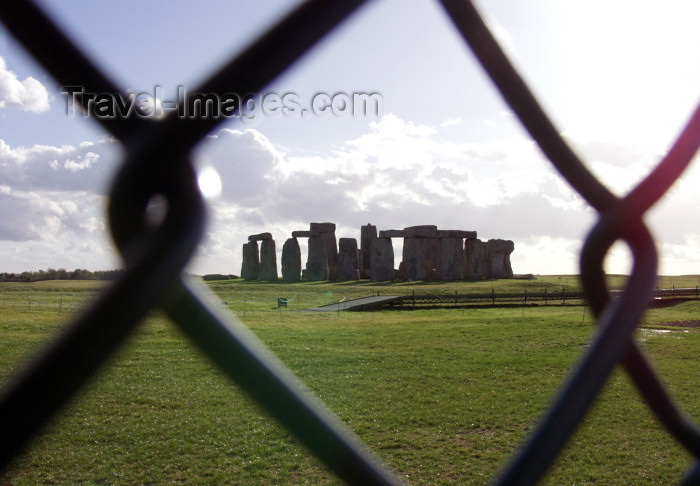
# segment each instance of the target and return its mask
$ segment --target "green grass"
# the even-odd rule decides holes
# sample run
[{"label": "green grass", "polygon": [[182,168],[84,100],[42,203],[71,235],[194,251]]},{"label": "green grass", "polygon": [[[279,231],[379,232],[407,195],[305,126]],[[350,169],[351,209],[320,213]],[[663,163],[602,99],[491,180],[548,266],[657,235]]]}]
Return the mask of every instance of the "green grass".
[{"label": "green grass", "polygon": [[[535,280],[445,284],[417,283],[388,285],[308,283],[286,284],[233,281],[212,282],[208,285],[307,386],[409,484],[487,484],[526,436],[587,345],[593,332],[592,318],[580,307],[446,309],[360,313],[304,313],[277,310],[276,297],[293,298],[290,309],[316,306],[336,300],[375,293],[447,293],[531,288],[578,288],[575,276],[552,276]],[[98,377],[0,478],[1,484],[337,484],[336,479],[211,365],[168,321],[156,312]],[[615,373],[595,407],[547,477],[544,484],[676,484],[692,460],[664,431],[649,413],[624,373]],[[99,282],[40,282],[29,284],[0,284],[0,385],[4,383],[99,290]],[[700,328],[672,328],[664,323],[699,319],[700,301],[649,311],[637,336],[677,398],[693,417],[700,417],[700,393],[694,379],[699,375]],[[622,277],[611,276],[611,287],[625,281]]]}]

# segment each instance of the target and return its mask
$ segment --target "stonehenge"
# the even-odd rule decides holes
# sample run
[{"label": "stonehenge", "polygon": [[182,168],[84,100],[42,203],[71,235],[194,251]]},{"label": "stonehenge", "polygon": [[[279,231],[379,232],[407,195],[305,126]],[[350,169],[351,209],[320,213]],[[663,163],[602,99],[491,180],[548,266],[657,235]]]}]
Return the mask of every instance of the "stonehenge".
[{"label": "stonehenge", "polygon": [[[334,223],[310,223],[308,230],[293,231],[282,247],[281,271],[284,282],[297,282],[304,278],[310,281],[347,281],[365,279],[376,281],[390,281],[398,279],[411,281],[426,280],[439,280],[446,281],[514,278],[509,255],[515,250],[513,241],[500,239],[479,240],[475,231],[455,230],[441,230],[433,225],[412,226],[402,229],[377,230],[376,226],[369,224],[361,227],[359,249],[356,238],[342,238],[336,240],[336,227]],[[263,280],[276,281],[278,277],[276,258],[275,242],[270,233],[261,233],[248,236],[248,242],[243,245],[243,259],[240,276],[246,280]],[[397,271],[394,267],[393,238],[403,238],[402,260]],[[307,256],[305,265],[302,272],[301,248],[297,238],[307,238]]]}]

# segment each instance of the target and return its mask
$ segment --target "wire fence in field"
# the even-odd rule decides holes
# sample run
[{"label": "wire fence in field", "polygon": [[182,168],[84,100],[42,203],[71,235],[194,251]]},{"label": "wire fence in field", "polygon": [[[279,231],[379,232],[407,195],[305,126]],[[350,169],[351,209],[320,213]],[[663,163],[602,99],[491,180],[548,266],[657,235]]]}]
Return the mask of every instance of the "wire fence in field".
[{"label": "wire fence in field", "polygon": [[[4,390],[0,403],[0,468],[5,467],[122,344],[151,309],[160,308],[213,361],[340,478],[353,484],[400,484],[399,478],[362,445],[357,437],[300,387],[286,368],[270,356],[241,323],[217,306],[206,304],[197,287],[182,277],[182,270],[191,259],[204,230],[204,202],[196,184],[196,173],[189,156],[194,146],[222,122],[222,118],[179,118],[172,114],[157,122],[143,118],[97,118],[98,123],[124,145],[125,158],[111,188],[108,213],[111,232],[125,263],[126,273],[77,317],[67,331],[19,379]],[[700,431],[677,405],[633,336],[655,288],[658,254],[643,217],[687,167],[700,146],[700,107],[696,110],[657,167],[623,198],[615,195],[592,174],[564,140],[489,31],[474,6],[468,0],[443,0],[439,2],[517,118],[560,174],[597,212],[597,222],[586,238],[581,254],[581,279],[586,298],[597,321],[595,338],[522,448],[518,449],[497,480],[497,484],[532,484],[542,478],[592,406],[615,366],[622,365],[661,424],[696,461],[700,458]],[[310,0],[303,2],[204,81],[196,91],[215,94],[260,92],[364,3],[360,0]],[[62,86],[83,86],[86,93],[121,93],[115,82],[90,61],[42,8],[30,0],[0,2],[0,19],[8,30]],[[618,298],[612,298],[606,287],[603,265],[606,254],[618,239],[628,244],[634,261],[628,283]],[[167,212],[157,229],[147,223],[148,202],[157,197],[167,200]],[[700,484],[700,460],[685,477],[686,484]],[[86,110],[90,98],[77,96]]]},{"label": "wire fence in field", "polygon": [[96,293],[79,292],[81,293],[52,293],[48,294],[43,292],[0,292],[0,316],[6,312],[52,312],[60,314],[74,314],[88,307],[91,303]]},{"label": "wire fence in field", "polygon": [[[561,289],[545,289],[541,291],[499,292],[484,290],[480,292],[462,293],[457,291],[438,294],[395,292],[401,299],[384,308],[394,310],[515,306],[587,306],[584,293],[580,291]],[[36,291],[4,292],[0,293],[0,319],[4,314],[16,312],[58,313],[67,315],[76,314],[89,306],[97,292],[48,292]],[[240,318],[268,316],[277,313],[307,310],[344,302],[353,297],[340,297],[336,294],[322,293],[311,293],[299,294],[289,297],[265,298],[242,298],[235,300],[225,300],[220,303]],[[654,298],[650,305],[663,305],[669,301],[690,300],[700,300],[700,288],[655,289]]]}]

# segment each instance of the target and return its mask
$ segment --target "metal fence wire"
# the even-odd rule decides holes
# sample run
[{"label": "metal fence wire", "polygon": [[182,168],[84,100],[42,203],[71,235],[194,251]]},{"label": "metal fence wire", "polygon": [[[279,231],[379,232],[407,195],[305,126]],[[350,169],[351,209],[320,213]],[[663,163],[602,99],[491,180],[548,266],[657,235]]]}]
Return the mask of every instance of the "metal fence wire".
[{"label": "metal fence wire", "polygon": [[[7,465],[127,338],[150,309],[161,308],[205,354],[342,479],[352,484],[400,484],[399,479],[314,398],[310,398],[293,376],[235,318],[206,303],[180,275],[202,236],[205,208],[190,159],[190,152],[223,118],[178,118],[173,114],[158,122],[143,118],[97,118],[104,128],[122,142],[127,155],[112,185],[108,213],[111,232],[128,270],[123,277],[102,294],[20,377],[4,390],[0,404],[0,469]],[[556,169],[598,213],[597,222],[586,238],[579,263],[585,295],[597,320],[596,336],[541,421],[496,480],[497,484],[532,484],[541,479],[593,403],[614,367],[621,363],[665,429],[695,457],[700,458],[700,431],[679,409],[633,337],[654,287],[658,253],[642,217],[689,165],[700,144],[700,106],[696,110],[665,157],[645,179],[624,197],[617,197],[594,177],[562,138],[485,26],[476,9],[467,0],[440,0],[443,7],[497,88]],[[259,92],[365,2],[358,0],[310,0],[303,3],[218,70],[197,91],[206,93]],[[83,86],[86,92],[119,93],[115,83],[101,72],[37,5],[28,0],[0,2],[0,19],[10,31],[62,86]],[[603,260],[610,247],[620,239],[630,247],[634,264],[626,289],[619,299],[610,299],[604,280]],[[158,227],[147,224],[145,216],[149,201],[156,196],[167,200],[167,215]],[[688,471],[683,484],[700,484],[700,460]]]}]

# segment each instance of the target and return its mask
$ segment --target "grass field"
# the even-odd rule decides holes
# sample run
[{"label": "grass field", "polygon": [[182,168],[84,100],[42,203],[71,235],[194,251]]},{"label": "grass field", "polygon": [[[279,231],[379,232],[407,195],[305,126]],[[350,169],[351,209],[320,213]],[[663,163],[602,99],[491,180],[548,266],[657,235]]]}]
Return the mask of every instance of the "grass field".
[{"label": "grass field", "polygon": [[[435,284],[423,283],[376,285],[366,282],[343,284],[316,283],[280,284],[233,281],[208,282],[208,286],[392,469],[409,484],[488,484],[529,431],[587,345],[593,331],[593,321],[583,307],[559,307],[405,310],[358,313],[306,313],[293,310],[375,293],[441,293],[552,288],[576,289],[579,283],[573,276],[554,276],[525,281]],[[156,312],[88,389],[83,392],[6,472],[0,474],[0,484],[337,484],[337,480],[206,361],[167,320]],[[690,456],[665,433],[649,413],[624,372],[616,371],[595,407],[543,484],[676,484],[692,462]],[[0,284],[0,384],[6,383],[105,283],[52,281],[27,284]],[[696,382],[700,372],[700,328],[672,326],[668,323],[700,320],[700,300],[649,311],[637,336],[677,398],[692,417],[700,417],[700,391]],[[696,287],[698,276],[660,278],[661,286]],[[276,298],[292,299],[287,310],[277,310]],[[610,287],[620,286],[625,278],[611,276]]]}]

